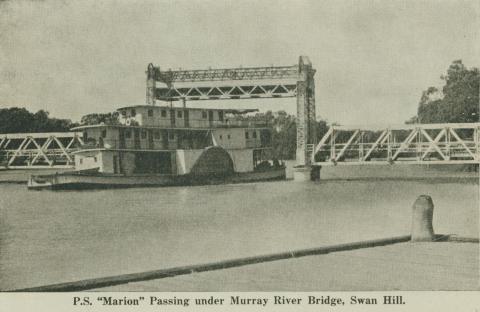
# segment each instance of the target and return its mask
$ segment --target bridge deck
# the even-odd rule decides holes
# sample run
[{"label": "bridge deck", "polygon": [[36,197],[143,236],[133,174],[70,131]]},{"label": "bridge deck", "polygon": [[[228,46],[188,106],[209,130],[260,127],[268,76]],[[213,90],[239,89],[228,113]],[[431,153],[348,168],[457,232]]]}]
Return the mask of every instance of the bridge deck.
[{"label": "bridge deck", "polygon": [[407,164],[477,164],[480,160],[480,140],[479,135],[480,123],[465,123],[447,124],[429,124],[403,125],[386,127],[350,126],[332,126],[316,146],[309,146],[312,164],[317,165],[380,165],[400,163]]},{"label": "bridge deck", "polygon": [[75,165],[71,153],[79,149],[79,144],[83,144],[81,134],[76,132],[53,132],[51,133],[22,133],[0,134],[0,166],[10,169],[30,169],[53,168],[71,168]]}]

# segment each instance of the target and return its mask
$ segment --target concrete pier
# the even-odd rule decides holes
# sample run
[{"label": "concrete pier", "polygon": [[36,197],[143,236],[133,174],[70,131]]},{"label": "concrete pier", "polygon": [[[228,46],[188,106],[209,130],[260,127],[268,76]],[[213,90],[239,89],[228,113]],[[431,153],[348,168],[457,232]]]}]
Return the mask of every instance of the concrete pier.
[{"label": "concrete pier", "polygon": [[298,166],[293,168],[293,175],[294,181],[298,182],[313,181],[319,181],[320,179],[320,173],[321,167],[319,166]]},{"label": "concrete pier", "polygon": [[310,181],[311,169],[309,166],[300,166],[298,167],[294,167],[293,170],[293,178],[295,182],[303,182]]}]

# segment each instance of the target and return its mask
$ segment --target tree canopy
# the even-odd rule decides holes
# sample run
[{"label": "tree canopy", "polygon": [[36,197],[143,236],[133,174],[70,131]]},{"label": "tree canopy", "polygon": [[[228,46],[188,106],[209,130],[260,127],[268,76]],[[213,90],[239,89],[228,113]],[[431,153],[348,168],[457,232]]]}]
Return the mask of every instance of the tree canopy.
[{"label": "tree canopy", "polygon": [[[275,158],[284,160],[291,159],[295,159],[296,149],[296,117],[287,113],[284,111],[278,111],[276,112],[268,111],[264,113],[258,113],[253,116],[245,116],[243,119],[259,121],[265,121],[267,125],[272,128],[272,144],[273,154]],[[324,120],[318,120],[315,125],[316,133],[316,137],[320,138],[327,132],[328,128],[327,122]]]},{"label": "tree canopy", "polygon": [[115,125],[119,124],[118,117],[119,116],[118,112],[115,112],[111,113],[94,113],[82,116],[80,124],[85,125],[95,125],[103,123],[106,124],[111,125]]},{"label": "tree canopy", "polygon": [[447,70],[447,74],[441,77],[445,84],[441,91],[434,87],[430,87],[422,93],[418,108],[417,115],[411,118],[407,123],[461,123],[478,122],[480,110],[479,99],[479,86],[480,76],[478,67],[469,69],[465,67],[461,60],[455,60]]},{"label": "tree canopy", "polygon": [[43,132],[60,132],[69,131],[70,128],[76,126],[77,124],[72,123],[71,120],[53,118],[49,117],[49,112],[41,110],[35,113],[30,112],[24,108],[12,107],[10,108],[0,109],[0,133],[20,133]]}]

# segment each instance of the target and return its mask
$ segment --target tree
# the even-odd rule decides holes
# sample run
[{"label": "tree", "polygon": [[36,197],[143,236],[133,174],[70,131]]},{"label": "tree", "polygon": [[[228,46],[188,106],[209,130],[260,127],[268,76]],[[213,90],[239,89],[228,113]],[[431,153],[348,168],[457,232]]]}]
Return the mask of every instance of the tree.
[{"label": "tree", "polygon": [[119,116],[118,112],[115,112],[111,113],[101,113],[99,114],[95,113],[86,115],[81,118],[81,122],[79,122],[83,125],[95,125],[103,123],[106,124],[111,125],[115,125],[119,124],[118,116]]},{"label": "tree", "polygon": [[445,82],[441,92],[436,87],[431,87],[422,93],[418,108],[417,116],[412,117],[407,123],[461,123],[478,122],[480,114],[479,97],[479,86],[480,76],[478,68],[467,69],[463,64],[461,60],[456,60],[449,67],[446,75],[441,77]]},{"label": "tree", "polygon": [[[240,120],[261,121],[266,123],[272,130],[272,149],[274,158],[285,160],[295,159],[296,151],[296,141],[297,137],[296,122],[296,117],[287,113],[284,111],[278,111],[276,112],[268,111],[264,113],[258,113],[253,116],[237,116],[236,118]],[[324,120],[318,120],[316,123],[316,134],[317,138],[321,138],[328,130],[328,123]]]},{"label": "tree", "polygon": [[41,132],[60,132],[69,131],[70,128],[76,125],[67,119],[62,119],[50,118],[48,111],[40,110],[34,114],[24,108],[12,107],[10,108],[0,109],[0,133],[18,133]]}]

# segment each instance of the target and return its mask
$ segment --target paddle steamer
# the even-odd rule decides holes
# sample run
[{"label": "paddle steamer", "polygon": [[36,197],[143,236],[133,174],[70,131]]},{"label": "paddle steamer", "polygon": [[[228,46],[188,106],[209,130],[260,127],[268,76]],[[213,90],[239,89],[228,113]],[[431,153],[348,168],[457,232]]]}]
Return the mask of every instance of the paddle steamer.
[{"label": "paddle steamer", "polygon": [[84,125],[71,130],[83,133],[83,144],[79,150],[74,153],[75,171],[50,175],[31,176],[28,182],[29,189],[64,189],[186,185],[199,184],[244,182],[285,179],[285,168],[281,162],[272,159],[271,138],[271,130],[265,122],[248,120],[244,115],[257,110],[215,109],[194,108],[167,106],[137,105],[118,109],[118,121],[112,124]]}]

